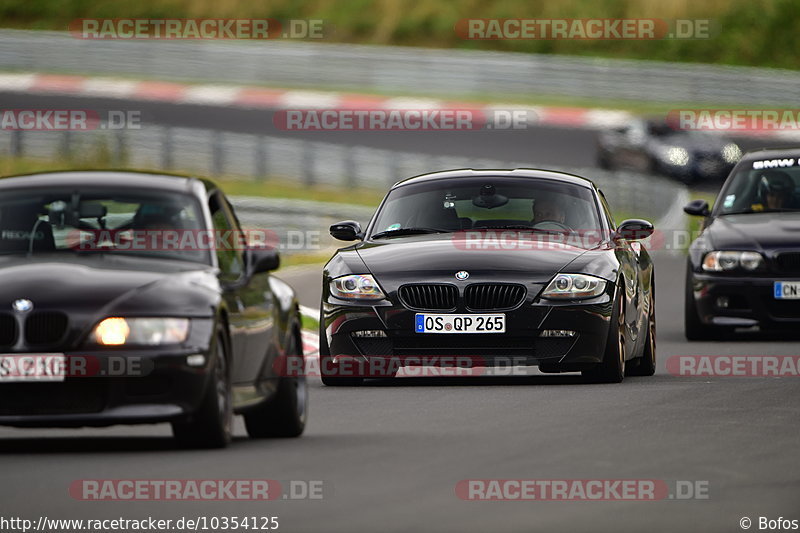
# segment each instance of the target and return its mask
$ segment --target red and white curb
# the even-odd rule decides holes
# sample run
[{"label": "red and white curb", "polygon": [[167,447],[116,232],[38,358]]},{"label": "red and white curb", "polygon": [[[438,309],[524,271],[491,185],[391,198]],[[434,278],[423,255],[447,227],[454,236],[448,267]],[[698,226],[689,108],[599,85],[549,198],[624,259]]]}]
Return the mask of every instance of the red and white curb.
[{"label": "red and white curb", "polygon": [[261,109],[359,109],[382,110],[405,109],[460,109],[478,112],[488,112],[498,110],[519,110],[533,112],[539,123],[579,128],[613,127],[625,124],[632,117],[628,112],[622,111],[566,107],[524,106],[517,104],[462,102],[426,98],[388,97],[348,93],[274,89],[246,86],[214,84],[198,85],[158,81],[140,81],[110,78],[98,78],[81,76],[30,73],[26,74],[0,74],[0,91],[33,94],[52,94],[166,102],[182,104]]},{"label": "red and white curb", "polygon": [[[219,84],[188,84],[160,81],[142,81],[112,78],[32,73],[0,74],[0,92],[113,98],[127,100],[153,101],[192,105],[202,105],[250,109],[352,109],[356,110],[449,109],[467,110],[476,113],[489,113],[499,110],[517,110],[532,113],[537,123],[570,128],[604,129],[624,126],[635,116],[627,111],[573,107],[543,106],[525,106],[517,104],[462,102],[427,98],[389,97],[349,93],[275,89],[259,87]],[[793,130],[760,130],[720,131],[711,133],[765,137],[775,137],[797,140],[800,132]]]}]

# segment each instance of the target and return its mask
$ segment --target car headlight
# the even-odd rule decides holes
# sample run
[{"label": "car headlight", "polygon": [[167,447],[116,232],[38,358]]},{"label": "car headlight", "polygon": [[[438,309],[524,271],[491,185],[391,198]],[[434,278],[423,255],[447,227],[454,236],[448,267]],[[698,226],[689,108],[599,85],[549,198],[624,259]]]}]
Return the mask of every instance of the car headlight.
[{"label": "car headlight", "polygon": [[676,146],[671,146],[665,147],[660,151],[660,156],[666,163],[677,166],[685,166],[689,163],[690,155],[688,151],[684,148]]},{"label": "car headlight", "polygon": [[606,284],[606,280],[593,276],[581,274],[568,274],[560,273],[555,276],[542,293],[542,298],[551,299],[582,299],[594,297],[601,295],[605,290]]},{"label": "car headlight", "polygon": [[360,299],[373,300],[377,300],[385,298],[384,294],[373,277],[370,275],[347,275],[331,280],[330,284],[330,288],[332,295],[340,299],[353,300]]},{"label": "car headlight", "polygon": [[758,270],[764,266],[764,259],[760,253],[751,251],[713,251],[705,254],[702,265],[703,270],[712,272],[731,271],[739,269],[750,271]]},{"label": "car headlight", "polygon": [[735,144],[731,143],[724,146],[721,151],[722,158],[728,163],[734,163],[738,162],[742,155],[742,150]]},{"label": "car headlight", "polygon": [[93,330],[91,339],[98,344],[110,346],[129,345],[140,345],[151,346],[169,344],[178,344],[186,340],[189,330],[189,318],[133,318],[109,317],[98,323]]}]

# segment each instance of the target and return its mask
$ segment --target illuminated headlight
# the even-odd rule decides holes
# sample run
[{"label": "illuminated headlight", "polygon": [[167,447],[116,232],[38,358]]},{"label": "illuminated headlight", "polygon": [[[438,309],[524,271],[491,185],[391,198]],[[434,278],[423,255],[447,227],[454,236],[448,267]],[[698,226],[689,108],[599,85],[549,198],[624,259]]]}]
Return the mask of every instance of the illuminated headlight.
[{"label": "illuminated headlight", "polygon": [[739,269],[743,269],[749,271],[753,271],[763,267],[765,263],[762,256],[759,252],[745,251],[713,251],[706,254],[703,260],[702,266],[703,270],[715,272],[728,271]]},{"label": "illuminated headlight", "polygon": [[354,300],[358,299],[367,300],[379,300],[385,297],[379,286],[371,275],[347,275],[331,280],[330,284],[330,288],[332,295],[338,298],[349,300]]},{"label": "illuminated headlight", "polygon": [[660,155],[662,159],[669,164],[677,166],[686,166],[689,162],[690,157],[689,153],[685,148],[674,146],[662,148]]},{"label": "illuminated headlight", "polygon": [[605,291],[606,281],[597,277],[581,274],[566,274],[560,273],[554,278],[545,289],[542,294],[542,298],[553,299],[582,299],[594,297],[601,295]]},{"label": "illuminated headlight", "polygon": [[721,154],[724,160],[728,163],[734,163],[738,162],[742,155],[742,150],[735,144],[731,143],[724,146],[721,151]]},{"label": "illuminated headlight", "polygon": [[92,333],[92,340],[98,344],[110,346],[127,345],[139,345],[150,346],[170,344],[178,344],[186,340],[189,330],[189,318],[133,318],[111,317],[103,320],[95,327]]}]

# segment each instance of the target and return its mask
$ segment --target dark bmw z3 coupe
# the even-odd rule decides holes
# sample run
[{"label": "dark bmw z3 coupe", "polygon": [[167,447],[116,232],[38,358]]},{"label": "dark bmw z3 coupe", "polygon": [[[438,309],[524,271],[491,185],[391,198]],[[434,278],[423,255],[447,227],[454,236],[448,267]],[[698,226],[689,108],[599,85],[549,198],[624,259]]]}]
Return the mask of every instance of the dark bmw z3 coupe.
[{"label": "dark bmw z3 coupe", "polygon": [[324,268],[320,323],[320,367],[325,385],[357,385],[366,377],[393,377],[401,366],[537,366],[544,372],[581,372],[593,381],[620,382],[624,375],[653,375],[655,367],[654,265],[639,240],[652,234],[653,226],[644,220],[632,219],[615,225],[603,195],[588,179],[557,172],[525,169],[509,170],[477,170],[463,169],[423,175],[401,181],[393,186],[364,230],[353,220],[332,225],[332,236],[355,244],[338,250]]},{"label": "dark bmw z3 coupe", "polygon": [[245,242],[235,214],[223,192],[209,181],[177,176],[128,172],[86,171],[17,176],[0,180],[0,424],[15,426],[103,426],[112,424],[170,422],[177,440],[189,446],[222,447],[230,441],[233,415],[242,413],[250,437],[300,436],[305,426],[307,394],[303,377],[282,377],[275,362],[302,355],[298,306],[291,288],[268,273],[279,266],[277,251]]},{"label": "dark bmw z3 coupe", "polygon": [[703,231],[690,247],[686,274],[685,297],[685,335],[690,340],[710,339],[728,336],[736,329],[757,326],[762,330],[796,330],[800,322],[800,149],[787,150],[764,150],[748,153],[736,166],[722,188],[712,209],[705,200],[694,200],[683,209],[689,214],[704,217]]}]

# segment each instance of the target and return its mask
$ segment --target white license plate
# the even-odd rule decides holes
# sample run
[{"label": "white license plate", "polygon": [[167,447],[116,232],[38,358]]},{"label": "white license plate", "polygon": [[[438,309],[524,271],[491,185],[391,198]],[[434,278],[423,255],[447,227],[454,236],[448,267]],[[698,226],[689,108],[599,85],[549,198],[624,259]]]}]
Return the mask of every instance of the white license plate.
[{"label": "white license plate", "polygon": [[774,299],[800,299],[800,281],[775,281],[773,287]]},{"label": "white license plate", "polygon": [[0,383],[17,382],[58,382],[65,380],[67,369],[66,357],[62,354],[0,354]]},{"label": "white license plate", "polygon": [[415,333],[441,333],[445,334],[460,333],[505,333],[505,314],[470,314],[466,315],[452,314],[424,314],[418,313],[415,318]]}]

